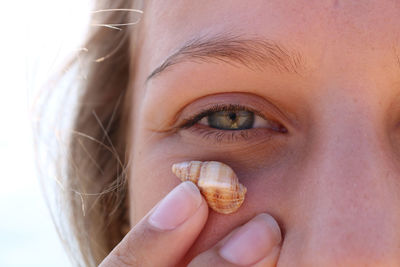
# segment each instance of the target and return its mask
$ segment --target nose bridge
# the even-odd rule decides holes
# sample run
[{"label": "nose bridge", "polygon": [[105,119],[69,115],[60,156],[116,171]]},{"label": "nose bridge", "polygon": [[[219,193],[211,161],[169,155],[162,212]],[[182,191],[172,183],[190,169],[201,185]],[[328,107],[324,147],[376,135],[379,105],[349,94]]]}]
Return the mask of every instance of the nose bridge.
[{"label": "nose bridge", "polygon": [[307,262],[307,266],[330,266],[334,262],[352,266],[380,264],[390,264],[399,259],[400,231],[399,207],[400,203],[388,158],[384,151],[384,139],[377,128],[376,121],[368,114],[368,110],[360,106],[354,105],[350,108],[337,108],[335,112],[328,112],[320,116],[325,116],[317,126],[309,144],[310,148],[305,156],[305,164],[301,173],[304,191],[302,195],[303,199],[307,204],[301,207],[304,217],[303,225],[298,228],[303,238],[302,250],[299,262]]},{"label": "nose bridge", "polygon": [[[330,100],[320,106],[324,107],[319,110],[319,117],[315,122],[311,128],[308,146],[309,146],[308,153],[305,157],[316,182],[316,186],[320,185],[327,189],[346,190],[358,185],[369,185],[369,183],[375,183],[384,182],[383,179],[379,179],[387,169],[385,152],[385,137],[381,130],[381,126],[372,105],[365,101],[361,101],[355,98],[343,98],[345,99]],[[364,190],[374,190],[375,187],[365,186]]]},{"label": "nose bridge", "polygon": [[379,104],[380,100],[375,97],[371,94],[359,94],[359,91],[369,85],[353,83],[344,82],[338,83],[337,87],[325,89],[332,94],[325,93],[319,98],[320,102],[316,107],[314,119],[310,127],[308,143],[311,152],[308,156],[312,161],[312,166],[316,163],[323,172],[329,171],[333,170],[336,174],[343,172],[342,176],[347,176],[356,177],[358,172],[369,172],[368,178],[372,176],[372,172],[379,172],[382,168],[378,166],[385,165],[385,154],[386,136],[384,130],[385,127],[383,121],[382,108]]},{"label": "nose bridge", "polygon": [[337,105],[337,107],[332,107],[331,110],[321,112],[319,122],[314,125],[313,136],[310,140],[309,144],[311,148],[310,160],[320,168],[322,172],[333,172],[337,175],[342,172],[342,176],[349,176],[354,177],[365,172],[369,173],[368,177],[371,177],[372,173],[380,170],[379,165],[384,164],[384,159],[382,155],[384,143],[384,136],[381,135],[380,128],[374,117],[374,112],[366,107],[354,105],[354,108],[349,105]]}]

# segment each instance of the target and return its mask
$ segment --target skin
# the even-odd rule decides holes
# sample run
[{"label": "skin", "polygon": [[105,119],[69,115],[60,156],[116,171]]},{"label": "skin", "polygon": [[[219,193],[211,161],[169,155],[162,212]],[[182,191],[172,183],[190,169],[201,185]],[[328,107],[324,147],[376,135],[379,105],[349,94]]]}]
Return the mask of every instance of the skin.
[{"label": "skin", "polygon": [[[400,266],[400,103],[400,67],[398,58],[400,21],[400,4],[395,1],[331,1],[255,0],[251,2],[235,0],[201,1],[155,1],[146,2],[145,15],[140,25],[138,55],[131,64],[137,66],[131,85],[134,90],[132,110],[132,168],[129,181],[131,230],[120,246],[107,258],[118,262],[116,254],[123,255],[128,265],[142,264],[151,266],[156,258],[172,252],[167,249],[156,251],[142,248],[147,244],[182,242],[182,247],[171,246],[180,253],[175,255],[176,261],[163,262],[167,265],[183,265],[191,262],[195,266],[206,266],[211,263],[227,264],[216,251],[225,237],[263,212],[269,214],[279,223],[281,239],[277,241],[280,251],[272,256],[273,260],[259,264],[263,266],[388,266]],[[180,182],[170,170],[172,164],[190,160],[217,160],[230,165],[248,190],[244,204],[235,214],[223,215],[207,210],[204,203],[190,220],[197,221],[192,228],[182,223],[183,231],[192,231],[187,239],[164,231],[149,230],[146,221],[154,206]],[[270,68],[255,68],[218,61],[187,61],[174,65],[146,82],[148,75],[184,43],[199,34],[216,34],[226,32],[242,36],[255,36],[276,41],[301,53],[304,66],[298,74],[275,71]],[[201,106],[210,103],[239,103],[257,110],[288,129],[288,134],[262,132],[246,140],[218,142],[190,129],[173,130],[176,123],[196,114]],[[133,244],[140,241],[143,246]]]}]

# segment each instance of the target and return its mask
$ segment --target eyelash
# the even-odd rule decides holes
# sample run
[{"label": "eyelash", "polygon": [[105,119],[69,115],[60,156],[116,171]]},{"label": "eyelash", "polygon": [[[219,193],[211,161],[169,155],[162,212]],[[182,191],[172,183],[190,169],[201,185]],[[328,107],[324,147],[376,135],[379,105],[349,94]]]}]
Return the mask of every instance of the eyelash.
[{"label": "eyelash", "polygon": [[266,119],[260,112],[238,104],[231,104],[227,105],[221,104],[217,104],[202,110],[195,115],[189,118],[184,120],[184,121],[179,128],[183,129],[187,129],[192,128],[203,118],[211,115],[216,112],[223,111],[247,111],[251,112],[260,117],[270,122],[275,123],[279,125],[276,129],[262,128],[254,128],[242,130],[222,130],[203,125],[195,128],[191,130],[201,135],[203,139],[213,138],[215,141],[220,142],[226,141],[227,142],[245,140],[247,140],[255,137],[262,132],[265,136],[267,130],[270,137],[274,132],[283,133],[283,134],[287,133],[287,129],[279,123]]}]

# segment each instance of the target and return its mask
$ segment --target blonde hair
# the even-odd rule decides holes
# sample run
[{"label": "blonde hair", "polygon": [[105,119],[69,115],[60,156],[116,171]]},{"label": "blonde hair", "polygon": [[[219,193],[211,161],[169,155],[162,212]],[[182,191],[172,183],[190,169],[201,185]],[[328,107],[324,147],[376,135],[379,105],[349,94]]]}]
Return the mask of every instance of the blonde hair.
[{"label": "blonde hair", "polygon": [[60,192],[60,209],[67,220],[68,231],[58,228],[61,235],[74,259],[76,265],[97,266],[121,240],[129,228],[129,220],[127,204],[127,166],[129,158],[129,149],[127,145],[127,133],[131,120],[128,106],[131,92],[128,92],[128,84],[134,71],[130,64],[133,56],[132,41],[137,27],[131,25],[138,20],[138,12],[130,12],[133,7],[142,5],[132,0],[96,0],[92,20],[86,40],[83,46],[85,52],[81,53],[68,64],[68,70],[77,65],[86,72],[85,79],[80,80],[78,84],[78,97],[71,125],[71,132],[69,136],[66,151],[62,152],[57,163],[58,169],[57,180],[62,184]]}]

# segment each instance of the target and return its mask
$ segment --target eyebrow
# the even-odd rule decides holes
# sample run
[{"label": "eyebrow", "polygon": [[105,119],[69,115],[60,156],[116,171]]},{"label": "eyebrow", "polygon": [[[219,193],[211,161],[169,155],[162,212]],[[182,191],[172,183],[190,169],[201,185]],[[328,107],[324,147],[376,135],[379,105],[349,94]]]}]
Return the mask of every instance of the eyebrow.
[{"label": "eyebrow", "polygon": [[146,82],[162,73],[166,70],[179,63],[187,61],[202,62],[214,62],[218,61],[235,65],[240,64],[252,69],[257,69],[261,70],[268,66],[281,73],[298,74],[302,73],[306,68],[304,58],[300,52],[292,49],[291,50],[273,40],[258,38],[246,38],[239,35],[219,34],[214,36],[204,36],[195,38],[187,42],[171,55],[159,66],[147,77]]}]

